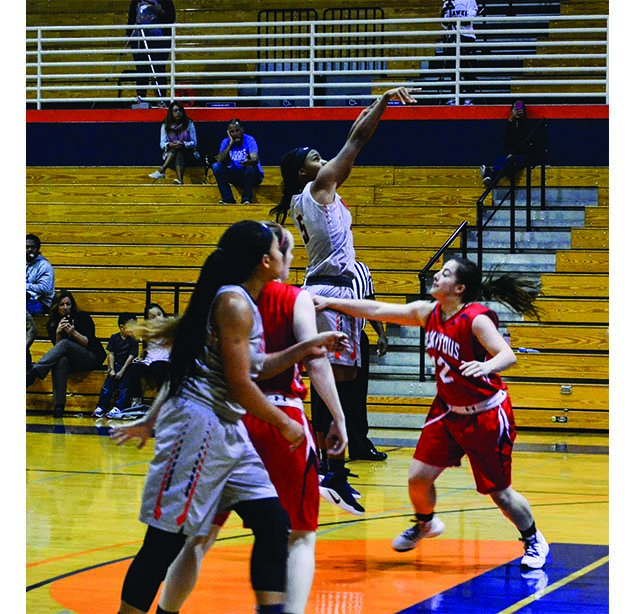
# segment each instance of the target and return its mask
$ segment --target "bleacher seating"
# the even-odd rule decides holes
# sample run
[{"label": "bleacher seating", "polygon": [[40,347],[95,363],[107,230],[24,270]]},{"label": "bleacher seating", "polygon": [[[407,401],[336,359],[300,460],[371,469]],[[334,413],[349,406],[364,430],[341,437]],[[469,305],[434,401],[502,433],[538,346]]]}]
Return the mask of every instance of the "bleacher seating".
[{"label": "bleacher seating", "polygon": [[[248,206],[216,206],[216,186],[203,183],[202,176],[190,178],[184,187],[171,186],[171,175],[163,182],[150,182],[147,168],[69,168],[39,167],[27,169],[27,229],[43,238],[42,251],[55,266],[58,286],[73,289],[80,306],[94,315],[98,336],[105,342],[115,327],[119,311],[143,312],[146,281],[195,281],[202,262],[228,224],[241,218],[267,219],[278,195],[278,168],[265,168],[265,181],[256,193],[256,202]],[[607,169],[583,168],[548,168],[548,186],[597,186],[597,205],[585,207],[587,225],[573,229],[570,248],[558,250],[553,270],[542,274],[543,294],[538,303],[544,314],[543,323],[511,320],[502,323],[510,331],[513,347],[538,351],[518,354],[519,363],[504,375],[510,384],[519,424],[526,427],[606,430],[608,425],[608,316]],[[475,201],[482,189],[476,168],[416,168],[360,167],[355,169],[341,191],[353,214],[353,228],[358,255],[372,269],[378,299],[403,302],[419,294],[418,272],[462,220],[475,221]],[[71,377],[67,412],[91,412],[103,378],[101,371]],[[431,398],[377,393],[370,395],[370,412],[404,416],[423,413]],[[50,411],[50,378],[33,386],[27,393],[27,410]],[[298,235],[290,283],[301,283],[306,260]],[[41,333],[31,349],[35,360],[51,346]],[[173,295],[166,290],[152,296],[169,311],[173,309]],[[388,369],[386,376],[378,366],[374,378],[398,379],[398,369]],[[397,337],[390,342],[395,356],[402,341]]]}]

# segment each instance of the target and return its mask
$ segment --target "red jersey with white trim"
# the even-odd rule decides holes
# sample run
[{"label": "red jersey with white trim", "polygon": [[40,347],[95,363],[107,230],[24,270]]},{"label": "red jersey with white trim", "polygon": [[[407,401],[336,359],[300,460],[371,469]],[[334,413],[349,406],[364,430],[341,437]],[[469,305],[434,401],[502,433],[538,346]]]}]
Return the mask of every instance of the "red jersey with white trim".
[{"label": "red jersey with white trim", "polygon": [[[297,342],[293,330],[294,308],[297,297],[303,289],[287,284],[274,281],[266,284],[259,297],[257,303],[263,323],[266,353],[271,353],[283,350]],[[269,379],[256,382],[262,391],[266,393],[279,393],[289,397],[295,397],[304,400],[307,394],[307,388],[301,376],[300,365],[296,365]]]},{"label": "red jersey with white trim", "polygon": [[472,361],[485,361],[491,357],[472,332],[472,324],[475,317],[482,314],[488,316],[497,327],[499,320],[495,312],[480,303],[469,303],[443,323],[440,304],[435,305],[428,319],[425,330],[426,351],[434,363],[437,388],[437,395],[447,404],[457,406],[468,406],[487,399],[501,389],[506,389],[506,385],[497,373],[491,373],[487,376],[479,377],[465,377],[459,369],[460,363]]}]

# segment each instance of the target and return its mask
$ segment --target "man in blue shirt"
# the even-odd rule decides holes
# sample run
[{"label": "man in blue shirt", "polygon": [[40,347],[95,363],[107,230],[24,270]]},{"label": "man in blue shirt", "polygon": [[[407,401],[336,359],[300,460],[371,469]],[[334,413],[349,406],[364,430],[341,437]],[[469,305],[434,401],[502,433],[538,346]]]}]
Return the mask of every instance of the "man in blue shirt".
[{"label": "man in blue shirt", "polygon": [[239,119],[235,118],[228,123],[227,135],[220,145],[220,149],[212,168],[221,196],[220,204],[232,204],[236,203],[231,187],[233,185],[242,189],[241,204],[250,204],[253,200],[253,188],[262,182],[264,175],[260,162],[257,143],[253,137],[244,133],[243,127]]},{"label": "man in blue shirt", "polygon": [[27,369],[31,366],[30,348],[38,332],[33,315],[43,315],[48,313],[53,299],[55,288],[55,280],[54,269],[47,259],[40,254],[41,243],[40,238],[33,234],[26,234],[26,359]]},{"label": "man in blue shirt", "polygon": [[26,234],[26,310],[33,315],[41,315],[47,313],[53,300],[55,285],[55,280],[54,269],[47,259],[40,254],[41,242],[39,237],[33,234]]}]

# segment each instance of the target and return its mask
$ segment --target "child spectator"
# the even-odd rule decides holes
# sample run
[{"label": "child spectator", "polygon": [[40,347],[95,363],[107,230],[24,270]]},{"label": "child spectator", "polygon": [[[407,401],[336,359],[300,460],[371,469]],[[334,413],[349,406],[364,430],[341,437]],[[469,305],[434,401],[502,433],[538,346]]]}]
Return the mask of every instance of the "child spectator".
[{"label": "child spectator", "polygon": [[[171,345],[168,340],[153,340],[143,341],[142,350],[142,357],[133,361],[128,370],[129,392],[132,407],[141,405],[143,401],[143,385],[144,381],[150,388],[159,390],[163,384],[168,374],[169,364],[169,356]],[[146,305],[144,316],[146,321],[161,320],[167,317],[162,307],[156,303]]]},{"label": "child spectator", "polygon": [[98,418],[103,417],[105,413],[107,417],[113,417],[106,413],[116,389],[117,395],[113,411],[116,415],[120,408],[125,408],[129,402],[127,369],[131,362],[138,356],[139,344],[134,335],[132,324],[136,322],[136,316],[129,313],[121,313],[118,318],[119,332],[112,335],[109,340],[106,348],[108,357],[108,372],[100,393],[98,404],[92,415]]}]

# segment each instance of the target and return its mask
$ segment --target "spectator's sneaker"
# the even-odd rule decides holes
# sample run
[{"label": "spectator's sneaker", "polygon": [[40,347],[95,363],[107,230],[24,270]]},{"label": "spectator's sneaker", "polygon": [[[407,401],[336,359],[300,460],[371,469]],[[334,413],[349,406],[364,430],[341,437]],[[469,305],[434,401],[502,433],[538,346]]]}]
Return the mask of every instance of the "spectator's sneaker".
[{"label": "spectator's sneaker", "polygon": [[165,178],[165,174],[157,170],[152,173],[151,173],[147,176],[153,179],[163,179]]},{"label": "spectator's sneaker", "polygon": [[111,419],[122,419],[124,414],[123,413],[119,408],[115,407],[109,411],[106,415],[106,418]]},{"label": "spectator's sneaker", "polygon": [[433,516],[430,522],[423,522],[415,520],[413,526],[406,530],[394,539],[392,543],[393,549],[399,552],[405,552],[414,549],[420,540],[427,538],[432,538],[441,534],[444,530],[444,524],[437,516]]},{"label": "spectator's sneaker", "polygon": [[348,469],[344,469],[343,471],[331,472],[325,475],[320,484],[320,494],[325,500],[350,513],[356,515],[361,515],[365,513],[365,509],[358,503],[353,493],[353,490],[346,479],[350,473]]},{"label": "spectator's sneaker", "polygon": [[465,99],[463,105],[466,106],[473,106],[473,103],[471,99]]},{"label": "spectator's sneaker", "polygon": [[92,414],[92,417],[99,418],[103,417],[105,414],[106,413],[104,409],[100,407],[96,407]]},{"label": "spectator's sneaker", "polygon": [[221,199],[221,200],[218,201],[218,204],[228,205],[231,204],[236,204],[236,202],[235,200],[231,201],[226,201]]},{"label": "spectator's sneaker", "polygon": [[177,178],[173,180],[173,184],[178,185],[184,185],[182,184],[185,183]]},{"label": "spectator's sneaker", "polygon": [[241,204],[246,205],[252,204],[250,200],[243,200],[242,199]]},{"label": "spectator's sneaker", "polygon": [[545,565],[549,550],[549,546],[541,532],[537,531],[532,537],[519,540],[524,542],[524,547],[525,553],[520,562],[521,566],[533,569],[540,569]]}]

